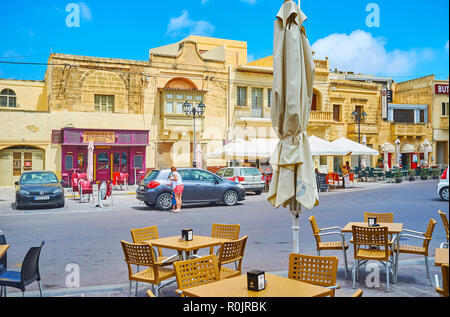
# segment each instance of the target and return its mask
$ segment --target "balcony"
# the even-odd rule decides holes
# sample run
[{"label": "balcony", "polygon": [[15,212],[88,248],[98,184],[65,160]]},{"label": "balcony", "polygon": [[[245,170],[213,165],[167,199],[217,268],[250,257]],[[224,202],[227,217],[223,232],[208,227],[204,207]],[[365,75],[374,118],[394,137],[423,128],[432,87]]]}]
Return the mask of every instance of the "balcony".
[{"label": "balcony", "polygon": [[250,108],[246,108],[244,109],[236,109],[234,113],[236,122],[250,122],[271,123],[271,113],[270,109],[254,108],[248,109]]},{"label": "balcony", "polygon": [[424,137],[427,135],[427,131],[428,127],[426,124],[417,124],[397,123],[393,123],[391,126],[391,134],[396,137]]},{"label": "balcony", "polygon": [[[361,134],[378,134],[378,126],[375,124],[368,123],[366,124],[361,124]],[[348,125],[348,134],[350,135],[352,134],[357,135],[358,133],[358,124],[352,123]]]},{"label": "balcony", "polygon": [[325,60],[314,60],[315,72],[317,74],[325,74],[329,73],[330,66],[329,64],[329,60],[327,59]]},{"label": "balcony", "polygon": [[309,121],[312,122],[320,123],[321,122],[329,123],[333,121],[333,112],[314,111],[311,111]]},{"label": "balcony", "polygon": [[[193,131],[193,126],[194,122],[192,117],[189,117],[184,114],[167,114],[162,117],[162,130],[167,131],[174,132],[189,131]],[[204,125],[204,117],[200,118],[196,117],[196,129],[203,129]]]}]

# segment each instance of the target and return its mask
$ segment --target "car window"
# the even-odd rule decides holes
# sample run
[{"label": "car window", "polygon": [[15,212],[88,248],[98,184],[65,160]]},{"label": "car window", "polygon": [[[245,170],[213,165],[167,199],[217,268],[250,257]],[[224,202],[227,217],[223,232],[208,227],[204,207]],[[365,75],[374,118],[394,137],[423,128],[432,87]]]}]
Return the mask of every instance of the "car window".
[{"label": "car window", "polygon": [[234,169],[228,168],[225,172],[223,176],[224,177],[233,177],[234,175]]},{"label": "car window", "polygon": [[54,173],[40,173],[36,172],[38,173],[29,173],[23,174],[20,183],[23,185],[28,185],[47,184],[58,183],[58,179]]},{"label": "car window", "polygon": [[183,181],[187,181],[192,180],[191,178],[191,174],[189,170],[180,170],[179,173]]},{"label": "car window", "polygon": [[242,169],[241,170],[241,176],[259,176],[261,175],[260,171],[256,168],[244,168]]},{"label": "car window", "polygon": [[225,171],[225,169],[220,169],[216,174],[221,177],[222,177]]},{"label": "car window", "polygon": [[145,177],[144,181],[151,181],[156,179],[160,173],[160,171],[154,170],[152,171]]},{"label": "car window", "polygon": [[193,170],[192,172],[192,176],[194,181],[213,181],[217,179],[215,175],[211,173],[209,173],[205,171],[197,170]]}]

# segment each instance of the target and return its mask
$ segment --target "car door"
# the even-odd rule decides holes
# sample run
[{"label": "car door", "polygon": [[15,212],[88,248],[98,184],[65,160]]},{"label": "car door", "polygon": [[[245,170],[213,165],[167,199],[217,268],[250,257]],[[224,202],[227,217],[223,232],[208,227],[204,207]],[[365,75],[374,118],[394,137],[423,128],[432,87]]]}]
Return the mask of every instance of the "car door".
[{"label": "car door", "polygon": [[182,197],[182,201],[187,203],[195,201],[194,194],[196,189],[195,187],[195,183],[192,178],[191,171],[189,170],[179,170],[179,173],[182,179],[184,187],[184,189]]},{"label": "car door", "polygon": [[195,184],[195,190],[194,197],[195,201],[199,202],[208,201],[216,201],[220,200],[220,193],[219,178],[215,175],[209,172],[201,170],[192,170],[191,173],[192,173],[193,181]]}]

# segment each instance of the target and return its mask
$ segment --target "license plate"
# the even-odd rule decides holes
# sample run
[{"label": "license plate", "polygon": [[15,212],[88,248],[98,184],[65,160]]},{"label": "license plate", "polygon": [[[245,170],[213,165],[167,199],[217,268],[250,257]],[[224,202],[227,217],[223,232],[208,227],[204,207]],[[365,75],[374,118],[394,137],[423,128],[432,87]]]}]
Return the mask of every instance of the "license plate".
[{"label": "license plate", "polygon": [[143,191],[144,189],[145,191],[145,186],[142,186],[142,184],[139,188],[139,190]]},{"label": "license plate", "polygon": [[41,201],[50,200],[50,197],[48,196],[36,196],[35,199],[37,201]]}]

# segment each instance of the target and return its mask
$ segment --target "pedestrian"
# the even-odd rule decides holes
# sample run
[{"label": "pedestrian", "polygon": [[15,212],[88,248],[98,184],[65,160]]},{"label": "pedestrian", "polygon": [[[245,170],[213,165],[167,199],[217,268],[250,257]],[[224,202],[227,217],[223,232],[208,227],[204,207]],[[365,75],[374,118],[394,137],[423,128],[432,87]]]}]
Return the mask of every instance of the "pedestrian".
[{"label": "pedestrian", "polygon": [[[172,211],[175,212],[176,210],[176,204],[177,206],[176,202],[175,195],[174,189],[175,191],[175,182],[171,181],[170,181],[170,185],[172,189],[171,198],[172,196]],[[171,179],[173,174],[171,173],[170,172],[169,179],[169,180]]]},{"label": "pedestrian", "polygon": [[176,208],[175,213],[179,213],[181,212],[182,200],[182,196],[184,189],[184,187],[181,175],[178,173],[176,168],[172,167],[171,169],[172,173],[172,178],[171,176],[170,180],[173,184],[174,191],[176,203]]}]

